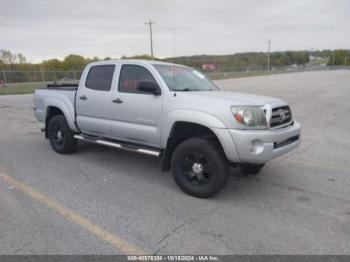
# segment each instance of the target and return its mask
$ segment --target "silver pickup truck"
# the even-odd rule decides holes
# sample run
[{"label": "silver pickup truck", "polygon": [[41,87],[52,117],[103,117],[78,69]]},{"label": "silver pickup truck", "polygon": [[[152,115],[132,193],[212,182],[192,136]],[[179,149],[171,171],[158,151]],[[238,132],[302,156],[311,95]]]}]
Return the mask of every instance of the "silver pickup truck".
[{"label": "silver pickup truck", "polygon": [[209,197],[220,191],[228,180],[230,166],[240,167],[243,173],[258,174],[265,163],[298,147],[300,140],[301,125],[292,117],[291,109],[286,102],[275,98],[241,93],[220,91],[218,87],[201,73],[192,68],[174,64],[155,61],[123,60],[90,63],[83,71],[79,85],[52,85],[34,92],[34,113],[36,118],[45,125],[43,130],[53,149],[58,153],[65,154],[75,151],[78,140],[95,143],[159,157],[162,157],[162,171],[172,170],[175,181],[184,192],[197,197]]}]

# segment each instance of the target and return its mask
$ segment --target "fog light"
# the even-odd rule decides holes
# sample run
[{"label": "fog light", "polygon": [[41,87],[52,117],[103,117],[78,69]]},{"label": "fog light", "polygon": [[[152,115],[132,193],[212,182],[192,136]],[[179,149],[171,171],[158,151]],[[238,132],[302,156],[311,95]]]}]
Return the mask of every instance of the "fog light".
[{"label": "fog light", "polygon": [[254,154],[260,154],[264,149],[264,145],[263,141],[259,139],[254,139],[256,140],[251,141],[249,148],[249,151]]}]

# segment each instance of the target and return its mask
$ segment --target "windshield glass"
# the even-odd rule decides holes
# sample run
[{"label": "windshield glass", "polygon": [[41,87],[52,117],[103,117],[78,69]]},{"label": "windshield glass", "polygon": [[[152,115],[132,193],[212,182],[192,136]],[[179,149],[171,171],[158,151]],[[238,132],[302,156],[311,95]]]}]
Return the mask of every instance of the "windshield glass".
[{"label": "windshield glass", "polygon": [[195,69],[177,66],[167,65],[154,65],[164,80],[171,91],[209,91],[218,90],[214,83],[208,79],[201,73],[195,70]]}]

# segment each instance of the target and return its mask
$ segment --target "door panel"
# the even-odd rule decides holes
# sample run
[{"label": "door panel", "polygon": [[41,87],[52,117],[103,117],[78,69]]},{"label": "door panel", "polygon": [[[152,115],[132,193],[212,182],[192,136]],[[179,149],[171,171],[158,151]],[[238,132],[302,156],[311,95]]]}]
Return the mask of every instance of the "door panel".
[{"label": "door panel", "polygon": [[85,84],[81,85],[78,89],[76,100],[77,124],[83,133],[105,136],[109,136],[111,133],[111,120],[112,116],[111,111],[112,102],[111,89],[113,79],[113,75],[115,70],[115,65],[103,65],[101,66],[93,66],[90,70]]},{"label": "door panel", "polygon": [[[89,133],[105,135],[110,134],[111,128],[111,102],[106,104],[106,101],[111,101],[111,92],[104,92],[87,89],[89,88],[85,88],[79,92],[78,91],[76,104],[77,110],[77,123],[79,128],[85,133]],[[80,96],[84,96],[88,98],[84,100],[79,99]]]},{"label": "door panel", "polygon": [[157,96],[156,95],[139,92],[136,88],[138,81],[143,80],[156,81],[149,70],[139,65],[123,65],[120,72],[118,90],[115,94],[113,99],[118,99],[122,101],[121,103],[113,103],[112,110],[112,135],[116,138],[132,142],[139,143],[156,147],[160,145],[160,135],[158,127],[162,112],[163,95]]}]

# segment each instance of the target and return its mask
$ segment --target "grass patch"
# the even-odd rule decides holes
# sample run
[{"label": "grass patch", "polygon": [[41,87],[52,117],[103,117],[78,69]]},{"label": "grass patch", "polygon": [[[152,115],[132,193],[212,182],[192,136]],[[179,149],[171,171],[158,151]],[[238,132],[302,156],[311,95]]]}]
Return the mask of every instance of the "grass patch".
[{"label": "grass patch", "polygon": [[6,88],[4,87],[0,87],[0,95],[5,95],[24,94],[30,94],[34,93],[35,89],[40,88],[46,86],[46,83],[18,83],[14,84],[9,84]]}]

